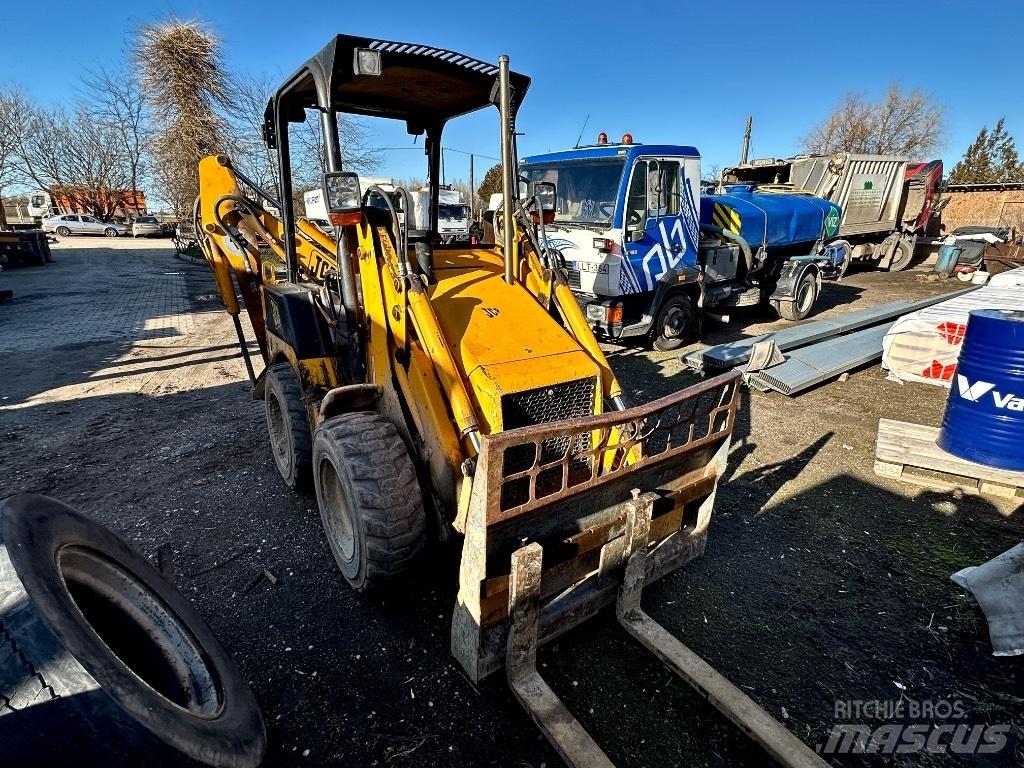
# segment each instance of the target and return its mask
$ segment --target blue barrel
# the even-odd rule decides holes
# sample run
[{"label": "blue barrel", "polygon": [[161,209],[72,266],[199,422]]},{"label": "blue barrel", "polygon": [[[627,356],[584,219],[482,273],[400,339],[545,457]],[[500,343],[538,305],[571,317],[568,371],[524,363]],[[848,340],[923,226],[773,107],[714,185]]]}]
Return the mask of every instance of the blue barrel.
[{"label": "blue barrel", "polygon": [[1010,470],[1024,471],[1024,311],[983,309],[971,311],[937,444],[953,455],[979,463]]}]

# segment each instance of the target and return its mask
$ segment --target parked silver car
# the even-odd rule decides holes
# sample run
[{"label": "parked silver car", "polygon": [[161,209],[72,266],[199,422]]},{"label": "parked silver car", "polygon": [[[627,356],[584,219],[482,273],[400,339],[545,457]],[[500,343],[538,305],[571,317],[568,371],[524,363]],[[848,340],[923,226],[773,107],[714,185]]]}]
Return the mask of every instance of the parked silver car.
[{"label": "parked silver car", "polygon": [[42,224],[43,231],[54,232],[59,236],[64,237],[73,234],[83,234],[104,235],[108,237],[124,236],[129,232],[125,225],[114,222],[104,222],[89,215],[57,215],[44,220]]},{"label": "parked silver car", "polygon": [[131,233],[133,237],[157,236],[163,234],[163,230],[162,226],[155,216],[143,215],[136,218],[131,227]]}]

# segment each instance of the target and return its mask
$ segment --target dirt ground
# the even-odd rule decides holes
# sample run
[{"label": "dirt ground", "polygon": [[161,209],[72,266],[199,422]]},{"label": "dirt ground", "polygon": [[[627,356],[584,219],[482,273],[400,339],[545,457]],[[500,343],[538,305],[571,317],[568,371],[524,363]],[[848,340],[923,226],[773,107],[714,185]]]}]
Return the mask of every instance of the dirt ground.
[{"label": "dirt ground", "polygon": [[[458,564],[454,551],[435,548],[425,575],[401,598],[375,602],[356,597],[339,576],[323,537],[313,495],[293,495],[280,480],[267,446],[262,403],[252,401],[230,323],[215,299],[207,268],[178,260],[167,242],[70,239],[54,247],[55,264],[0,272],[0,287],[15,290],[15,300],[0,307],[0,498],[24,490],[58,497],[112,528],[154,561],[161,544],[173,546],[176,585],[195,603],[252,683],[267,720],[270,747],[266,766],[555,766],[561,764],[499,678],[472,686],[448,653],[448,632]],[[1021,541],[1021,506],[1016,503],[934,492],[877,477],[872,470],[876,428],[880,416],[937,425],[947,393],[936,386],[893,384],[874,365],[793,398],[745,393],[727,475],[721,484],[706,555],[644,591],[646,609],[812,746],[822,743],[847,701],[960,701],[969,724],[1014,724],[1007,746],[995,755],[957,758],[920,752],[891,758],[857,755],[829,758],[836,765],[1019,765],[1024,763],[1024,661],[992,657],[985,622],[974,601],[948,580],[952,571],[987,560]],[[540,651],[542,673],[619,766],[764,766],[771,761],[713,709],[626,636],[609,616],[601,616]],[[959,284],[920,282],[914,274],[861,271],[825,288],[820,316],[955,289]],[[638,403],[675,390],[694,380],[674,354],[608,347],[612,364]],[[705,328],[704,340],[713,344],[778,327],[769,318],[749,315]]]}]

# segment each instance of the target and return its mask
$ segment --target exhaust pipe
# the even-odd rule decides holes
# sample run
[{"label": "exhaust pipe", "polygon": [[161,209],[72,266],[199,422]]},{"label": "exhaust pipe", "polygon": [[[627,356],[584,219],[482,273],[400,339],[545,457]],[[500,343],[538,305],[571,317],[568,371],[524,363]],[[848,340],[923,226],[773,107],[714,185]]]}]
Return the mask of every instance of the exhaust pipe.
[{"label": "exhaust pipe", "polygon": [[500,139],[502,170],[502,191],[504,224],[503,231],[503,250],[506,282],[512,284],[515,279],[515,265],[513,259],[514,234],[513,229],[513,188],[515,168],[513,166],[513,128],[510,102],[509,59],[508,55],[500,55],[499,60],[499,73],[498,78],[501,131]]}]

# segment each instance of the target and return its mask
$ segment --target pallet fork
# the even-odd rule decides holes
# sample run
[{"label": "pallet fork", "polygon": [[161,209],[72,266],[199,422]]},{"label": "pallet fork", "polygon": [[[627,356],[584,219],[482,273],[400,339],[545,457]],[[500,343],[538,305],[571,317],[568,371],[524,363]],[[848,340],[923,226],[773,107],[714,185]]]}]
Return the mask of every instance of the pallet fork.
[{"label": "pallet fork", "polygon": [[[641,609],[641,595],[646,572],[647,549],[654,495],[644,493],[628,504],[627,532],[628,554],[624,578],[617,595],[616,612],[620,624],[635,638],[756,742],[781,765],[793,768],[821,768],[828,765],[789,730]],[[613,768],[614,764],[570,712],[544,680],[536,668],[537,635],[540,579],[543,551],[539,544],[532,543],[513,553],[509,610],[512,622],[506,657],[506,676],[516,697],[568,765],[581,768]]]}]

